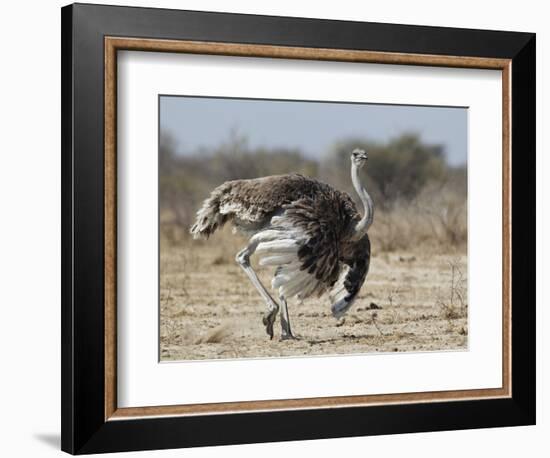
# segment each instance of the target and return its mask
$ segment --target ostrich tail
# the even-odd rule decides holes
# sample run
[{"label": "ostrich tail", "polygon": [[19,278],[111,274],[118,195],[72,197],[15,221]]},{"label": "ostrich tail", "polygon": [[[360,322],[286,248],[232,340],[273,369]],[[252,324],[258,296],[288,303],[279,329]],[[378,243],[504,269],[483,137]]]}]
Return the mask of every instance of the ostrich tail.
[{"label": "ostrich tail", "polygon": [[214,191],[210,198],[206,199],[196,215],[196,221],[190,229],[190,233],[194,239],[206,239],[225,223],[227,218],[226,216],[220,213],[220,202],[219,195]]}]

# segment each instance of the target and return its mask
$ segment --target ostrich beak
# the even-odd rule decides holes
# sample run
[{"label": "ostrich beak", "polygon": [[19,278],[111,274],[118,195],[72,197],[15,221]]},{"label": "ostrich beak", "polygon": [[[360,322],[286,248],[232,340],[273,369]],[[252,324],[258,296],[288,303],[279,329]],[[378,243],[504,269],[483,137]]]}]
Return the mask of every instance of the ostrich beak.
[{"label": "ostrich beak", "polygon": [[361,161],[367,161],[368,159],[368,155],[366,151],[361,149],[355,148],[357,149],[354,149],[351,156],[352,156],[352,160]]}]

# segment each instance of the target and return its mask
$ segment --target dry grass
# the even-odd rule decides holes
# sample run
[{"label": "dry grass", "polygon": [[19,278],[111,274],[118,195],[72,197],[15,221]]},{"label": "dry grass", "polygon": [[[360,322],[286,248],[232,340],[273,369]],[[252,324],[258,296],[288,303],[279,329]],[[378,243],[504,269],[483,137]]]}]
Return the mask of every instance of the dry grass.
[{"label": "dry grass", "polygon": [[431,250],[435,252],[464,251],[467,243],[467,207],[465,198],[454,192],[449,192],[441,189],[426,187],[414,202],[405,202],[399,199],[387,210],[381,210],[376,212],[376,221],[371,230],[372,237],[377,243],[380,251],[415,251],[421,248]]}]

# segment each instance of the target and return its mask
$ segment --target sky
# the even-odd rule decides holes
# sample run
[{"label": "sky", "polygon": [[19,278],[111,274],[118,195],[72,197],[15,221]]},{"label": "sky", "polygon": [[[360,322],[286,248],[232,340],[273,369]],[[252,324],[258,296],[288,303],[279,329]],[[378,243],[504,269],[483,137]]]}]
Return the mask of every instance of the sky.
[{"label": "sky", "polygon": [[383,143],[403,133],[417,133],[425,143],[442,145],[448,162],[453,165],[464,165],[467,158],[467,109],[463,107],[439,107],[298,101],[287,101],[176,96],[160,96],[160,132],[169,132],[175,140],[178,154],[191,154],[202,148],[215,147],[229,139],[232,131],[246,137],[250,148],[260,147],[269,148],[277,147],[298,148],[308,157],[322,157],[336,141],[351,138],[362,138]]}]

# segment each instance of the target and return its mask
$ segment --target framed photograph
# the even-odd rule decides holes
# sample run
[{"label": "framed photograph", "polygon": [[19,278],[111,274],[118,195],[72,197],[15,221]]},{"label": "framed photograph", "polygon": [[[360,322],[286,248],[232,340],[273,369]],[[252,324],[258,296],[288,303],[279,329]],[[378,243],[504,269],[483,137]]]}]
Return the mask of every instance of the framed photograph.
[{"label": "framed photograph", "polygon": [[535,424],[535,34],[525,33],[76,4],[62,10],[62,450],[76,454]]}]

